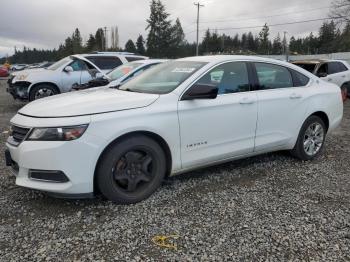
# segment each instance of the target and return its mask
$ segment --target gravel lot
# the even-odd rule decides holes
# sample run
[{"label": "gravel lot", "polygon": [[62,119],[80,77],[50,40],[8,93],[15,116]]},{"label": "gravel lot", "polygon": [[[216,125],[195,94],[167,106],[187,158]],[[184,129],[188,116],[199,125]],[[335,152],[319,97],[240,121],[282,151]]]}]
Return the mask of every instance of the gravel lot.
[{"label": "gravel lot", "polygon": [[[47,260],[64,261],[109,260],[137,261],[236,260],[263,261],[267,260],[350,261],[350,177],[349,173],[350,161],[350,101],[345,106],[345,118],[341,127],[328,138],[324,154],[317,160],[310,162],[301,162],[292,158],[286,153],[275,153],[234,162],[190,173],[170,179],[148,200],[132,206],[119,206],[102,199],[84,200],[60,200],[49,197],[44,194],[15,186],[15,180],[5,166],[3,156],[0,156],[0,261]],[[0,80],[0,154],[4,149],[4,145],[7,135],[3,132],[9,129],[9,120],[23,104],[14,101],[5,91],[6,85],[4,80]],[[179,234],[178,240],[172,240],[179,246],[177,250],[162,248],[152,243],[152,236]]]}]

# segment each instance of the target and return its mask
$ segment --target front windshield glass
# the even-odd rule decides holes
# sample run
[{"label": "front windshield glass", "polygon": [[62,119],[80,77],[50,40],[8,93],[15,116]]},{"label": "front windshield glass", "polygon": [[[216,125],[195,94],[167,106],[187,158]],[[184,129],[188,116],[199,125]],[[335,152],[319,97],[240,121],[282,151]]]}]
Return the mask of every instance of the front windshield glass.
[{"label": "front windshield glass", "polygon": [[162,94],[170,93],[178,87],[178,86],[206,64],[205,62],[181,61],[172,61],[163,63],[155,67],[148,70],[142,74],[126,83],[119,89],[129,91],[145,93]]},{"label": "front windshield glass", "polygon": [[108,73],[107,76],[113,81],[118,79],[129,73],[135,69],[136,68],[142,65],[142,63],[132,62],[131,62],[120,66]]},{"label": "front windshield glass", "polygon": [[70,62],[71,61],[73,60],[69,57],[66,57],[62,59],[53,64],[46,69],[51,70],[55,70],[59,68],[65,64]]}]

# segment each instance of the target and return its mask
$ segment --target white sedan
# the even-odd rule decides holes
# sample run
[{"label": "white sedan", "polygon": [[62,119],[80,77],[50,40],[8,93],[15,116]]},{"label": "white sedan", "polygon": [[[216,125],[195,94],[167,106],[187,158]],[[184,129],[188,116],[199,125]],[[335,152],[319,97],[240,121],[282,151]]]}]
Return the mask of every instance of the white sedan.
[{"label": "white sedan", "polygon": [[206,56],[185,58],[164,63],[147,71],[118,88],[97,88],[40,99],[25,106],[12,119],[12,132],[7,142],[6,163],[12,167],[16,176],[16,185],[49,192],[59,196],[74,197],[87,197],[98,191],[114,202],[126,204],[138,202],[148,197],[158,188],[165,177],[186,172],[193,169],[278,150],[290,150],[293,155],[303,160],[311,160],[321,153],[327,134],[340,124],[343,114],[340,89],[289,63],[256,57],[234,56]]}]

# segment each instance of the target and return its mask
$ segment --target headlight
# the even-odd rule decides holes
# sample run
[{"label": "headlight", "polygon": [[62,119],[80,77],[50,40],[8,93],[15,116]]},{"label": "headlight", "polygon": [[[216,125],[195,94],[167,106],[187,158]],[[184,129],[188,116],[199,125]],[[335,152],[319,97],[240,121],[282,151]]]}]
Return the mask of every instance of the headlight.
[{"label": "headlight", "polygon": [[19,80],[20,81],[25,80],[28,76],[28,74],[20,74],[22,75],[17,75],[16,80],[18,81]]},{"label": "headlight", "polygon": [[87,129],[88,125],[80,125],[78,126],[67,127],[45,128],[34,128],[31,132],[27,139],[27,140],[34,141],[68,141],[75,140],[81,137]]}]

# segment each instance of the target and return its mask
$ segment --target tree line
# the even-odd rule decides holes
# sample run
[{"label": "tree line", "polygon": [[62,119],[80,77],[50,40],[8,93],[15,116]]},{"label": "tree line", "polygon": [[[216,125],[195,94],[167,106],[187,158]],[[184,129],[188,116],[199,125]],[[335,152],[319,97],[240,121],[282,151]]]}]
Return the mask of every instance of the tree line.
[{"label": "tree line", "polygon": [[[148,32],[146,39],[140,34],[136,40],[129,39],[123,48],[116,46],[116,42],[113,38],[118,38],[118,36],[112,36],[112,45],[108,49],[106,46],[107,37],[103,28],[98,28],[95,34],[90,34],[86,42],[84,44],[78,27],[57,49],[49,50],[41,50],[34,48],[32,49],[25,47],[21,50],[15,49],[14,55],[8,58],[11,63],[34,63],[44,61],[55,61],[68,55],[82,53],[89,53],[95,51],[124,51],[136,53],[156,58],[175,58],[195,55],[196,44],[186,41],[185,36],[180,20],[177,18],[174,22],[169,18],[169,14],[160,0],[152,0],[150,4],[150,15],[146,22],[147,24],[146,29]],[[232,36],[225,34],[220,34],[215,30],[207,29],[203,38],[199,45],[199,51],[200,55],[209,54],[247,54],[270,55],[280,55],[286,53],[287,39],[279,34],[271,40],[269,26],[265,24],[259,33],[255,35],[251,32],[247,32],[240,35],[236,34]],[[319,30],[318,35],[311,33],[307,36],[297,38],[292,36],[289,41],[289,52],[292,54],[315,54],[350,51],[350,20],[345,20],[346,25],[341,28],[332,20],[323,23]],[[7,59],[3,58],[0,61],[2,63]],[[341,1],[350,2],[350,0],[339,0]]]}]

